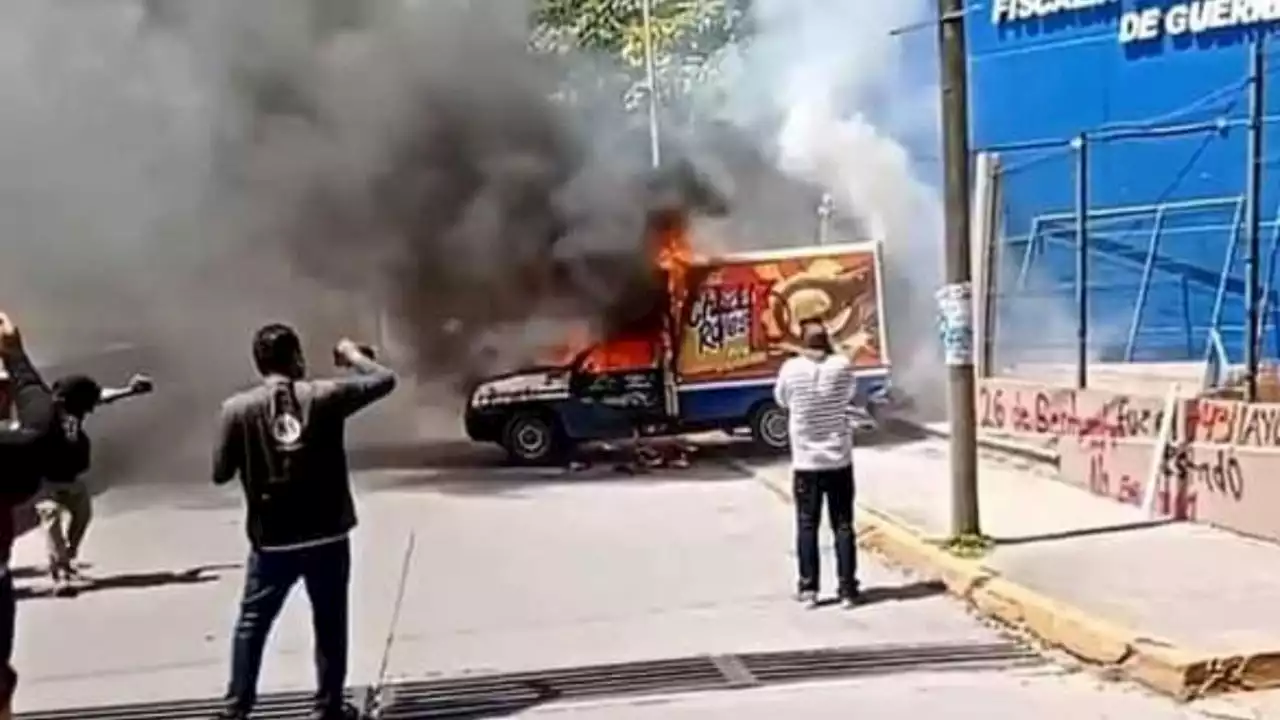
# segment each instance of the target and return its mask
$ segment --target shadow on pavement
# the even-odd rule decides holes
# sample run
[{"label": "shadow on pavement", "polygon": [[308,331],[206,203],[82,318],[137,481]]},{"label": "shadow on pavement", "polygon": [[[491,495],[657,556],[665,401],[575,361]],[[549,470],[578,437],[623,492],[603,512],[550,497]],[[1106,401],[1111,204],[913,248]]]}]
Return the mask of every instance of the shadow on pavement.
[{"label": "shadow on pavement", "polygon": [[943,582],[936,580],[917,581],[894,586],[877,586],[864,589],[861,594],[861,604],[866,605],[888,602],[902,602],[929,598],[946,594],[947,590],[946,586]]},{"label": "shadow on pavement", "polygon": [[466,694],[458,698],[440,697],[406,697],[393,700],[390,707],[396,717],[428,717],[434,720],[480,720],[486,718],[513,717],[535,708],[561,699],[562,693],[547,682],[536,680],[527,680],[519,684],[519,689],[505,689],[488,697],[484,694]]},{"label": "shadow on pavement", "polygon": [[14,580],[19,580],[32,579],[42,577],[47,574],[44,568],[37,566],[22,566],[11,569],[10,574]]},{"label": "shadow on pavement", "polygon": [[[218,571],[228,571],[241,569],[242,565],[236,563],[199,566],[178,571],[159,571],[121,574],[90,578],[85,585],[78,586],[72,594],[77,595],[98,591],[117,589],[138,589],[176,585],[188,585],[209,583],[218,580],[221,576]],[[15,589],[15,596],[19,600],[56,597],[51,586],[37,587],[23,586]]]},{"label": "shadow on pavement", "polygon": [[[917,581],[895,586],[876,586],[863,589],[858,602],[859,607],[889,602],[904,602],[929,598],[946,594],[947,590],[945,584],[940,581],[933,580],[929,581]],[[816,607],[825,607],[839,605],[840,599],[833,597],[821,599],[816,603]]]},{"label": "shadow on pavement", "polygon": [[993,537],[992,542],[997,546],[1012,546],[1071,539],[1143,530],[1181,522],[1174,519],[1157,519],[1114,525],[1109,525],[1069,530],[1059,532],[1009,537]]}]

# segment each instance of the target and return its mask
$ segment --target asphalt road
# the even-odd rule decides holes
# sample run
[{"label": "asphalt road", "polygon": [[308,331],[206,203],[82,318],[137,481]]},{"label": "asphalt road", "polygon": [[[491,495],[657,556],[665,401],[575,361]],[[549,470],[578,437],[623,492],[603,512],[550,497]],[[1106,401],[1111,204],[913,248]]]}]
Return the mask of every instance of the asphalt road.
[{"label": "asphalt road", "polygon": [[[860,576],[876,601],[850,612],[834,606],[810,610],[792,603],[793,563],[790,508],[751,475],[719,457],[696,462],[693,468],[628,478],[604,464],[582,473],[544,473],[495,468],[496,455],[459,442],[444,441],[423,446],[383,446],[356,454],[362,525],[357,534],[351,683],[376,684],[389,629],[394,630],[386,675],[397,682],[719,654],[912,644],[976,645],[1004,640],[931,584],[906,577],[864,556]],[[27,598],[19,606],[19,710],[216,696],[221,690],[244,549],[238,493],[206,486],[195,473],[117,485],[100,498],[101,513],[85,551],[103,585],[74,599]],[[565,703],[533,703],[503,716],[628,719],[824,717],[1025,718],[1029,717],[1163,719],[1190,717],[1192,711],[1132,689],[1047,664],[1013,670],[887,673],[850,681],[697,694]],[[306,690],[310,684],[310,629],[300,593],[291,600],[273,641],[264,676],[264,690]],[[37,563],[41,550],[37,537],[25,537],[18,546],[17,565]],[[401,616],[394,624],[392,613],[408,543],[412,542]],[[25,576],[19,584],[35,592],[41,581]]]}]

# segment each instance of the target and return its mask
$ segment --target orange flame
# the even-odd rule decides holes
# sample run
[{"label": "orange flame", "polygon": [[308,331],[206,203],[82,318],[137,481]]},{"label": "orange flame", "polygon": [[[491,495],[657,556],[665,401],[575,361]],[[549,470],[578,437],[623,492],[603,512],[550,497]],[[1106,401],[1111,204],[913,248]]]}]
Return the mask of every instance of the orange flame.
[{"label": "orange flame", "polygon": [[660,218],[655,226],[654,239],[656,244],[655,259],[657,266],[666,273],[668,287],[673,309],[682,307],[687,286],[686,282],[689,268],[698,258],[693,249],[689,236],[689,226],[688,219],[683,213],[671,212]]},{"label": "orange flame", "polygon": [[[660,353],[661,341],[648,333],[609,338],[599,341],[584,323],[570,329],[563,340],[550,349],[547,356],[552,363],[569,364],[584,350],[592,348],[584,361],[584,367],[598,372],[607,369],[634,369],[654,366]],[[665,273],[673,307],[678,307],[683,300],[688,269],[696,259],[689,239],[687,219],[681,213],[667,213],[657,218],[652,228],[651,251],[655,265]]]},{"label": "orange flame", "polygon": [[696,260],[695,254],[688,236],[687,220],[683,216],[673,215],[655,229],[654,237],[656,246],[655,260],[658,267],[667,272],[681,272]]}]

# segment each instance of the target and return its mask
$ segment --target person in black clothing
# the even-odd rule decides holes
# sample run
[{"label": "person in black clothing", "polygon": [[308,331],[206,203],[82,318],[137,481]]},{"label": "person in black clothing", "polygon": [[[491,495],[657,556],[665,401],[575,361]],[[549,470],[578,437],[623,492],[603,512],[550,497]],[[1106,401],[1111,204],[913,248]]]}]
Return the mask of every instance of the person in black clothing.
[{"label": "person in black clothing", "polygon": [[[76,561],[92,515],[92,495],[82,475],[90,468],[91,443],[83,428],[85,418],[99,407],[149,392],[153,389],[153,382],[146,375],[134,375],[126,386],[105,388],[90,376],[75,374],[56,379],[52,387],[59,424],[63,434],[63,448],[51,458],[45,474],[44,497],[36,506],[46,537],[49,561],[49,572],[55,584],[55,591],[60,593],[75,589],[69,583],[81,577]],[[64,529],[64,515],[69,521]]]},{"label": "person in black clothing", "polygon": [[16,413],[17,424],[0,429],[0,466],[3,470],[4,483],[0,487],[0,553],[0,720],[8,720],[12,715],[11,703],[18,676],[11,665],[15,625],[15,595],[9,563],[15,533],[13,509],[35,495],[47,470],[48,462],[58,447],[57,416],[53,394],[27,356],[18,329],[7,315],[0,313],[0,359],[9,378],[12,403]]},{"label": "person in black clothing", "polygon": [[220,486],[239,476],[246,497],[248,538],[250,545],[243,596],[234,634],[230,681],[220,719],[246,719],[255,704],[257,684],[267,636],[292,587],[301,579],[312,604],[317,682],[313,720],[345,720],[358,717],[357,710],[343,702],[347,663],[350,550],[348,535],[357,523],[344,444],[345,420],[392,391],[396,381],[394,373],[373,360],[356,344],[346,339],[339,343],[334,355],[356,373],[340,379],[308,380],[299,336],[288,326],[273,323],[258,330],[253,343],[254,362],[263,380],[259,386],[231,397],[223,405],[212,478]]}]

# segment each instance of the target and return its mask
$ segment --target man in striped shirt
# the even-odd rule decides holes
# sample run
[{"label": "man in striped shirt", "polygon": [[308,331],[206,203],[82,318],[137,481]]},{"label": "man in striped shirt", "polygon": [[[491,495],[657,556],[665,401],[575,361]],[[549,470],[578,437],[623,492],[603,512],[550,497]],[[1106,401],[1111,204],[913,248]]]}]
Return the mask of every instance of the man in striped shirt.
[{"label": "man in striped shirt", "polygon": [[795,503],[797,514],[798,599],[811,605],[817,602],[820,574],[818,531],[824,498],[835,539],[839,598],[847,608],[854,606],[858,599],[855,549],[852,523],[854,495],[854,480],[852,464],[853,431],[850,410],[855,381],[851,359],[836,351],[822,321],[810,319],[801,322],[802,352],[784,362],[779,372],[774,392],[777,403],[788,412]]}]

